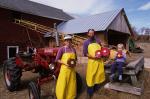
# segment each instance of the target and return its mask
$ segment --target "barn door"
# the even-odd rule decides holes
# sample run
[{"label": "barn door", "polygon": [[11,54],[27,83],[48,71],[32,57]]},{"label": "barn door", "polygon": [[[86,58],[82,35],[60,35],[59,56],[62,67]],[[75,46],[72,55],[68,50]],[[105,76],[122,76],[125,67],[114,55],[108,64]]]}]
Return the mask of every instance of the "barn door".
[{"label": "barn door", "polygon": [[7,46],[7,57],[8,59],[12,57],[15,57],[16,55],[17,52],[18,54],[19,50],[19,46]]}]

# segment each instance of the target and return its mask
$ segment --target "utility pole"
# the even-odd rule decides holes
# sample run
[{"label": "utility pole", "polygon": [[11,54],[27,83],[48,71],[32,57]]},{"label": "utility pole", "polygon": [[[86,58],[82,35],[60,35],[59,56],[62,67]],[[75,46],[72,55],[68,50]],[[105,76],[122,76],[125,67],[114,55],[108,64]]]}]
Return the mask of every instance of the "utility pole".
[{"label": "utility pole", "polygon": [[54,32],[55,34],[56,46],[59,47],[59,33],[57,31],[57,27],[56,23],[54,23],[54,27],[55,31]]}]

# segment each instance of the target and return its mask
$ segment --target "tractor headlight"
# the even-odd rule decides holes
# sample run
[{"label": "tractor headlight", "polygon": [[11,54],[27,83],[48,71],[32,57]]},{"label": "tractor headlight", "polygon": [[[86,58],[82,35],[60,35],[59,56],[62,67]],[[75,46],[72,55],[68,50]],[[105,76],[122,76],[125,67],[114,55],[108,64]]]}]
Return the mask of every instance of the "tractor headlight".
[{"label": "tractor headlight", "polygon": [[55,65],[53,63],[49,64],[49,66],[50,70],[54,70],[55,69]]}]

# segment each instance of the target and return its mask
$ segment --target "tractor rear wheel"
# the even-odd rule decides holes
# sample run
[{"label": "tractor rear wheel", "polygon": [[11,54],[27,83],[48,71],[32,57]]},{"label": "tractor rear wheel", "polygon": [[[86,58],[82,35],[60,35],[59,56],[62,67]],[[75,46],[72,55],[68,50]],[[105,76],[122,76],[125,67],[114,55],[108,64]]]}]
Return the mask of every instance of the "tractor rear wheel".
[{"label": "tractor rear wheel", "polygon": [[12,58],[8,60],[4,63],[3,69],[3,73],[6,86],[9,91],[13,91],[17,90],[20,84],[21,76],[22,76],[22,72],[20,68],[18,67],[17,66],[15,62],[15,58]]},{"label": "tractor rear wheel", "polygon": [[29,85],[28,89],[29,93],[29,99],[40,99],[40,89],[36,83],[34,82],[30,82]]}]

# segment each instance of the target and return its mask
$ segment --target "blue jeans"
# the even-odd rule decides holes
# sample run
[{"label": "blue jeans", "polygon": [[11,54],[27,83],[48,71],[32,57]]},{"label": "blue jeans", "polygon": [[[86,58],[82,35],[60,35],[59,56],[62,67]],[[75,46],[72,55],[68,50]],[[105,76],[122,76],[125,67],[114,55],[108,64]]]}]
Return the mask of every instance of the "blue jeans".
[{"label": "blue jeans", "polygon": [[118,74],[121,75],[122,75],[123,71],[122,67],[126,64],[123,62],[114,62],[111,67],[111,74],[114,74],[117,66],[118,71]]},{"label": "blue jeans", "polygon": [[87,92],[91,97],[93,95],[94,91],[96,91],[100,88],[100,84],[96,84],[92,87],[87,87]]}]

